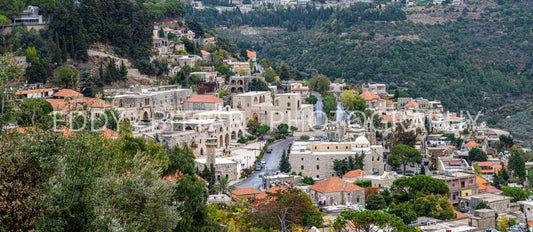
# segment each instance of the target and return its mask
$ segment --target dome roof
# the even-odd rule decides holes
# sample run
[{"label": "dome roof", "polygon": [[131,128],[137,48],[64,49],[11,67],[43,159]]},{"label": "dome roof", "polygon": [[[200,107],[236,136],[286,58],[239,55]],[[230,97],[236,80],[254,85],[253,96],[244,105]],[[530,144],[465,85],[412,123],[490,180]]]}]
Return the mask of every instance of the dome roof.
[{"label": "dome roof", "polygon": [[370,145],[370,143],[366,137],[361,135],[362,136],[358,136],[355,141],[355,144],[360,145]]}]

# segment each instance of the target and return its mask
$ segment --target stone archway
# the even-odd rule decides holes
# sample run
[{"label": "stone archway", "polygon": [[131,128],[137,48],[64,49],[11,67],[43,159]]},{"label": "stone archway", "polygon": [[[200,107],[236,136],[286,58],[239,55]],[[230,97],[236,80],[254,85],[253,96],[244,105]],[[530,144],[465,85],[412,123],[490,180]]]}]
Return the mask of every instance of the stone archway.
[{"label": "stone archway", "polygon": [[120,99],[119,102],[119,107],[124,107],[124,103],[122,99]]},{"label": "stone archway", "polygon": [[223,137],[224,136],[220,135],[219,142],[219,147],[223,147],[224,145]]},{"label": "stone archway", "polygon": [[149,119],[149,115],[147,111],[144,111],[143,115],[143,119]]},{"label": "stone archway", "polygon": [[238,91],[240,92],[244,92],[242,87],[238,87]]},{"label": "stone archway", "polygon": [[259,121],[258,118],[258,114],[256,113],[254,113],[252,117],[254,120]]},{"label": "stone archway", "polygon": [[236,88],[234,87],[232,87],[231,90],[232,93],[236,92]]},{"label": "stone archway", "polygon": [[227,133],[225,138],[225,142],[226,144],[230,144],[231,142],[229,133]]},{"label": "stone archway", "polygon": [[243,133],[242,130],[239,130],[238,133],[238,134],[239,139],[242,135],[243,137]]},{"label": "stone archway", "polygon": [[[237,140],[236,133],[233,131],[231,134],[231,139],[233,140]],[[239,136],[238,138],[240,138]]]},{"label": "stone archway", "polygon": [[243,81],[242,80],[238,80],[237,85],[243,85]]},{"label": "stone archway", "polygon": [[258,104],[258,98],[256,96],[254,99],[254,104]]},{"label": "stone archway", "polygon": [[234,80],[232,80],[231,83],[231,85],[236,85],[236,81]]},{"label": "stone archway", "polygon": [[203,156],[204,155],[204,151],[202,147],[200,150],[200,155]]}]

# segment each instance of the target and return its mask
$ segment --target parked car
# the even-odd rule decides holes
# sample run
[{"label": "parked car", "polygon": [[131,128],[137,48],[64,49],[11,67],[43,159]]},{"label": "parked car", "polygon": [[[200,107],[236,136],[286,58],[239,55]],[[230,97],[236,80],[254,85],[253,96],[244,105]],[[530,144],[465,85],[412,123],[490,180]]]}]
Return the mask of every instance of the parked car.
[{"label": "parked car", "polygon": [[271,153],[272,151],[272,147],[270,146],[268,146],[266,150],[267,153]]},{"label": "parked car", "polygon": [[257,163],[256,167],[256,171],[257,171],[261,170],[262,166],[261,163]]}]

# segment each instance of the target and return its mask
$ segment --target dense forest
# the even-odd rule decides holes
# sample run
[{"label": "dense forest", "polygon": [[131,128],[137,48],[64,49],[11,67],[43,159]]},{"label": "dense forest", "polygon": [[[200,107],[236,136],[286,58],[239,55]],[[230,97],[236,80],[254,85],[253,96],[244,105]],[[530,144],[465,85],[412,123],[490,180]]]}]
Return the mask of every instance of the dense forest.
[{"label": "dense forest", "polygon": [[226,31],[220,32],[240,44],[245,44],[258,51],[259,55],[275,63],[283,62],[307,73],[326,74],[331,80],[339,78],[358,84],[373,82],[387,83],[390,90],[403,89],[413,96],[442,100],[446,108],[452,111],[465,110],[475,111],[497,107],[505,103],[509,99],[525,96],[532,93],[533,61],[531,51],[533,24],[532,6],[526,3],[508,3],[492,8],[479,9],[481,17],[477,19],[468,15],[472,13],[464,9],[463,15],[456,20],[434,25],[415,23],[405,19],[406,15],[400,9],[393,7],[378,9],[375,4],[359,3],[334,13],[327,22],[315,24],[310,30],[301,29],[296,33],[289,30],[285,33],[265,34],[259,38]]}]

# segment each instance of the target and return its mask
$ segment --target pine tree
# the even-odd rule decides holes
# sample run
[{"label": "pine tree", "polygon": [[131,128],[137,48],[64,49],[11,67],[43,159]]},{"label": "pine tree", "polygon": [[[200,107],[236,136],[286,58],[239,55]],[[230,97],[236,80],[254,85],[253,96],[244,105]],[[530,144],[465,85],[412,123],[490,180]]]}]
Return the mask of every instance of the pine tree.
[{"label": "pine tree", "polygon": [[279,168],[281,172],[285,173],[289,173],[291,169],[291,166],[288,158],[286,154],[286,152],[284,149],[282,156],[280,160]]},{"label": "pine tree", "polygon": [[119,76],[118,80],[125,81],[127,78],[128,71],[126,66],[122,60],[121,63],[119,70]]}]

